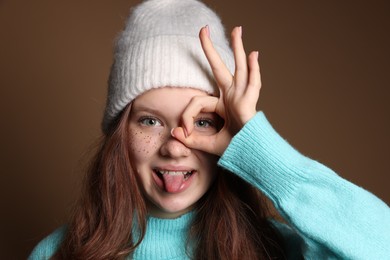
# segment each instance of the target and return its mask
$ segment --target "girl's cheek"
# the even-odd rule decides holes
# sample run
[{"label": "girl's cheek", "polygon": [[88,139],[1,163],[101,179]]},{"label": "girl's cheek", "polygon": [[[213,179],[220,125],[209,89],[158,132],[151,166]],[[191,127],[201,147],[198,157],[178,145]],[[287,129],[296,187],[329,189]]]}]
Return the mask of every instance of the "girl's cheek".
[{"label": "girl's cheek", "polygon": [[159,148],[161,141],[162,134],[161,132],[155,133],[146,132],[141,130],[136,130],[138,131],[130,131],[130,148],[133,155],[134,156],[139,158],[142,157],[149,156],[156,153],[156,152]]}]

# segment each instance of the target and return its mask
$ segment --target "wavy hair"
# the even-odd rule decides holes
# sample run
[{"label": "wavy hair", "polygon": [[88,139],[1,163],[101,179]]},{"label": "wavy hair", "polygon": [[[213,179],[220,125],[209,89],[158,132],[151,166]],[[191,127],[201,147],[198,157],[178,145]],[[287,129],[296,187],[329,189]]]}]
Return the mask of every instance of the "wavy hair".
[{"label": "wavy hair", "polygon": [[[128,106],[122,113],[103,138],[97,152],[90,165],[84,184],[81,196],[75,207],[74,212],[69,223],[66,236],[53,258],[58,259],[123,259],[134,251],[141,242],[146,232],[146,204],[137,183],[136,177],[131,166],[128,129],[131,106]],[[195,218],[190,230],[188,240],[193,242],[195,246],[191,258],[199,259],[283,259],[283,245],[282,240],[276,229],[267,221],[268,210],[259,191],[233,174],[225,171],[220,170],[215,181],[209,190],[197,204]],[[133,231],[139,234],[139,241],[133,241]]]}]

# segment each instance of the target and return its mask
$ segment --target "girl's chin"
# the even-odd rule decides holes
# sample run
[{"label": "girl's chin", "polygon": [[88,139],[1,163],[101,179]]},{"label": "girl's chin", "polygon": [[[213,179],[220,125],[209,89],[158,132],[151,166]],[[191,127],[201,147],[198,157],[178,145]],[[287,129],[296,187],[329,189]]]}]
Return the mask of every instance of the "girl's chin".
[{"label": "girl's chin", "polygon": [[149,200],[148,199],[147,206],[148,214],[154,217],[161,218],[176,218],[180,216],[189,212],[194,209],[196,202],[194,203],[177,202],[166,200],[168,201],[161,201],[158,203],[154,203]]}]

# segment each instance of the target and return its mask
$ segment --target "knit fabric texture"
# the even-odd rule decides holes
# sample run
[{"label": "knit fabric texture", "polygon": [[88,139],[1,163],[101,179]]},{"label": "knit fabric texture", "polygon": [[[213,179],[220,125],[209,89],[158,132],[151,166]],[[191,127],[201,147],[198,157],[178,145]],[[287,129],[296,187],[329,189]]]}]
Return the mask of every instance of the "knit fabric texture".
[{"label": "knit fabric texture", "polygon": [[224,28],[219,17],[203,3],[195,0],[150,0],[143,2],[134,8],[127,21],[125,28],[118,38],[114,56],[114,62],[112,66],[110,75],[106,108],[102,124],[103,131],[106,132],[112,122],[124,108],[128,104],[139,95],[152,88],[167,87],[189,87],[199,89],[214,95],[218,95],[218,89],[215,83],[210,66],[201,47],[199,36],[199,30],[208,24],[211,38],[216,49],[230,71],[234,72],[234,57],[225,34]]}]

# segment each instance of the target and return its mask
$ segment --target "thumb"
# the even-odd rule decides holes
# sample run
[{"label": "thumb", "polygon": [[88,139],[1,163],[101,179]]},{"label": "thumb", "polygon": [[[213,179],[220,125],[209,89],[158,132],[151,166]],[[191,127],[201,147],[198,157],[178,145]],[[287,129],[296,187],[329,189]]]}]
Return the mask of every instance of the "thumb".
[{"label": "thumb", "polygon": [[190,135],[188,137],[185,131],[182,127],[176,127],[171,130],[171,135],[182,143],[189,148],[190,148],[203,151],[209,153],[218,155],[215,148],[215,135],[208,136],[200,135],[195,134],[197,133],[193,133]]}]

